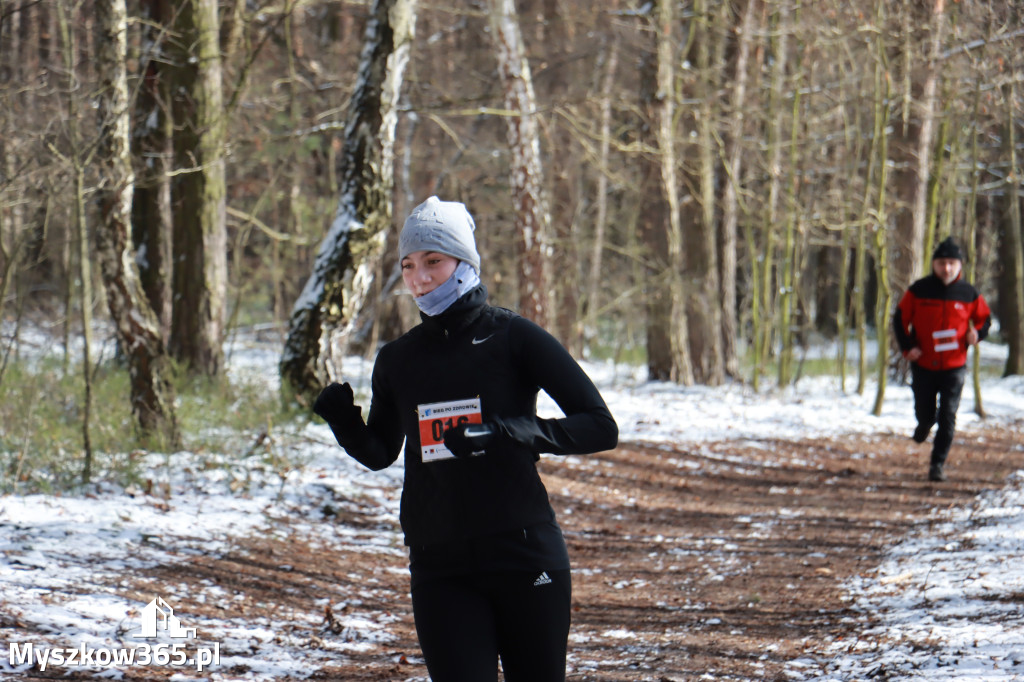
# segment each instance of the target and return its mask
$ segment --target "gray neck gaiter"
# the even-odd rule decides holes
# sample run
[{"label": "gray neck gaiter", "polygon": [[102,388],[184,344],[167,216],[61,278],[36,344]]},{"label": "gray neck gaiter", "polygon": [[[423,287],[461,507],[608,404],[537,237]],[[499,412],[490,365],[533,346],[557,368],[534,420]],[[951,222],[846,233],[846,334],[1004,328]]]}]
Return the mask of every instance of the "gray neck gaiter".
[{"label": "gray neck gaiter", "polygon": [[464,294],[480,284],[479,276],[472,266],[463,260],[456,268],[451,277],[442,284],[432,291],[420,297],[414,299],[420,311],[429,316],[435,316],[442,313]]}]

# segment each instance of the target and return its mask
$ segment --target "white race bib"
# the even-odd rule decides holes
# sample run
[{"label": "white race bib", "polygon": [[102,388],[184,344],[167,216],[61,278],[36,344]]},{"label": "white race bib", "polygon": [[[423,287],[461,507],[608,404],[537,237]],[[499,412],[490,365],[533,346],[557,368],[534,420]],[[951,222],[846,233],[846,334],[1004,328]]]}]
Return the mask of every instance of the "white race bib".
[{"label": "white race bib", "polygon": [[946,329],[933,332],[934,348],[935,352],[941,352],[957,350],[960,346],[956,338],[956,329]]}]

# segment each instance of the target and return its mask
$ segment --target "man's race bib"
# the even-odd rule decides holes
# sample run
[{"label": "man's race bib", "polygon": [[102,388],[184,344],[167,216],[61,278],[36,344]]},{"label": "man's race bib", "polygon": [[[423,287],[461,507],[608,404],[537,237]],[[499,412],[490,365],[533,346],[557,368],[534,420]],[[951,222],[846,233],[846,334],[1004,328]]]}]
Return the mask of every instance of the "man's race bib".
[{"label": "man's race bib", "polygon": [[946,329],[933,332],[934,348],[935,352],[941,352],[957,350],[960,346],[956,338],[957,334],[956,329]]},{"label": "man's race bib", "polygon": [[455,457],[443,444],[443,433],[449,428],[467,423],[482,424],[481,402],[479,398],[418,405],[419,431],[423,462],[436,461]]}]

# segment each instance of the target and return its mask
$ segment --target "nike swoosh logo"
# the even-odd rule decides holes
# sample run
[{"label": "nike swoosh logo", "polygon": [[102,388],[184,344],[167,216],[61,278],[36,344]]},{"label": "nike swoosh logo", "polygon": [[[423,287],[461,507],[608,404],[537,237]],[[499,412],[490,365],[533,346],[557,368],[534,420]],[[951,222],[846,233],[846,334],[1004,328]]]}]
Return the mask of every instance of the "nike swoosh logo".
[{"label": "nike swoosh logo", "polygon": [[493,337],[493,334],[490,335],[482,339],[478,339],[474,337],[472,340],[472,344],[475,345],[486,342],[488,340]]},{"label": "nike swoosh logo", "polygon": [[465,429],[464,434],[466,438],[473,438],[477,437],[488,436],[492,434],[490,427],[469,427]]}]

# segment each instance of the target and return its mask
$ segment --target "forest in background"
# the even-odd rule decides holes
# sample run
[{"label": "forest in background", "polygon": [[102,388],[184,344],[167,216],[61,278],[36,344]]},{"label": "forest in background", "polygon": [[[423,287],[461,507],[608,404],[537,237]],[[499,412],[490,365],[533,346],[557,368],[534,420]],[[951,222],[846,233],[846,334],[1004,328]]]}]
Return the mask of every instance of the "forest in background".
[{"label": "forest in background", "polygon": [[[46,321],[59,334],[88,337],[95,316],[110,319],[131,375],[131,407],[142,430],[177,437],[167,361],[203,377],[222,373],[224,336],[237,325],[268,324],[295,332],[295,308],[332,225],[359,186],[358,227],[377,224],[376,232],[349,245],[353,258],[339,279],[363,292],[319,301],[325,322],[310,343],[327,357],[340,329],[344,350],[368,353],[415,322],[415,309],[399,290],[393,244],[405,214],[430,194],[466,203],[476,220],[483,274],[495,303],[518,309],[548,326],[575,353],[644,359],[652,379],[705,384],[795,380],[800,347],[816,339],[840,339],[837,374],[858,363],[858,391],[873,370],[883,392],[890,354],[869,369],[867,345],[909,282],[927,271],[932,246],[951,233],[966,247],[965,270],[993,306],[1008,351],[1006,374],[1024,373],[1024,258],[1019,214],[1023,3],[988,0],[847,3],[783,0],[675,1],[477,0],[450,1],[0,0],[0,305],[6,366],[23,320]],[[321,359],[293,386],[300,401],[337,369]]]}]

